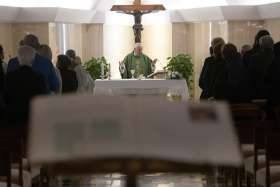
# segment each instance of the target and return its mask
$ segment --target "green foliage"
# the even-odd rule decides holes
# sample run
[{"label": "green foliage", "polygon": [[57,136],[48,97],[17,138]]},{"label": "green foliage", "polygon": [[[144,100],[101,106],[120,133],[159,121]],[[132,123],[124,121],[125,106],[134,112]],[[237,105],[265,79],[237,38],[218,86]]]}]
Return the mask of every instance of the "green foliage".
[{"label": "green foliage", "polygon": [[106,59],[104,58],[106,57],[96,58],[93,57],[92,59],[85,63],[85,68],[89,73],[94,80],[99,79],[101,79],[101,65],[103,62],[104,66],[104,78],[108,78],[109,66],[109,64],[108,64]]},{"label": "green foliage", "polygon": [[167,58],[168,62],[167,67],[166,65],[165,69],[172,72],[177,72],[181,75],[180,78],[184,78],[187,81],[189,89],[192,90],[193,88],[194,81],[193,80],[193,68],[192,59],[190,55],[186,54],[179,54],[175,56]]}]

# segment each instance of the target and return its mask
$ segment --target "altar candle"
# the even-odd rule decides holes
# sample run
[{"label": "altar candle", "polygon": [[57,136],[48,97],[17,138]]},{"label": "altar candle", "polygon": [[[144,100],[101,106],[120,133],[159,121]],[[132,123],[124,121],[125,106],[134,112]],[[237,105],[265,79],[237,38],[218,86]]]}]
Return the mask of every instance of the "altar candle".
[{"label": "altar candle", "polygon": [[105,64],[101,63],[101,79],[104,79],[104,65]]}]

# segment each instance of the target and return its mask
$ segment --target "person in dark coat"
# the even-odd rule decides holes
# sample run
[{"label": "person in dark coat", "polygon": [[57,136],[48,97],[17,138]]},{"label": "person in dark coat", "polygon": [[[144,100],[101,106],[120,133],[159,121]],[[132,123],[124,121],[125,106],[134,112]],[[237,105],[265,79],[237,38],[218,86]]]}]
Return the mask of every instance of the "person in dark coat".
[{"label": "person in dark coat", "polygon": [[35,57],[35,50],[31,47],[27,46],[23,46],[19,48],[18,53],[19,67],[15,71],[7,73],[6,82],[4,90],[4,96],[6,103],[7,108],[8,120],[9,125],[27,125],[29,120],[30,103],[32,99],[36,96],[49,93],[43,76],[39,73],[32,69],[32,63]]},{"label": "person in dark coat", "polygon": [[2,122],[3,124],[5,115],[4,113],[5,111],[5,105],[3,96],[4,86],[5,77],[4,66],[3,67],[4,61],[3,62],[4,56],[4,50],[2,46],[0,44],[0,123]]},{"label": "person in dark coat", "polygon": [[267,89],[266,77],[268,76],[268,72],[269,68],[273,63],[275,59],[274,53],[273,49],[274,43],[273,39],[269,36],[268,35],[260,38],[260,43],[259,41],[260,47],[260,51],[257,53],[251,56],[249,67],[249,70],[252,81],[253,91],[252,99],[266,99],[267,97]]},{"label": "person in dark coat", "polygon": [[76,92],[78,88],[78,82],[76,74],[73,70],[70,70],[71,61],[69,57],[65,55],[59,55],[57,59],[57,67],[59,70],[61,75],[62,83],[62,93],[67,93]]},{"label": "person in dark coat", "polygon": [[[221,45],[225,44],[224,40],[222,38],[218,37],[219,38],[214,38],[211,43],[210,52],[210,57],[207,57],[204,62],[203,66],[199,79],[199,85],[202,90],[202,92],[200,98],[201,99],[207,99],[211,97],[212,97],[211,90],[213,76],[212,72],[213,70],[212,66],[215,66],[214,62],[220,61],[221,57],[221,54],[216,54],[215,56],[214,52],[214,48],[218,45],[221,44]],[[219,51],[217,49],[216,53]]]},{"label": "person in dark coat", "polygon": [[223,48],[223,57],[225,60],[225,64],[224,68],[217,77],[214,87],[214,92],[213,94],[215,99],[222,100],[226,100],[230,102],[249,102],[251,97],[250,88],[250,80],[246,71],[246,69],[242,61],[241,56],[238,52],[236,46],[230,43],[226,44]]},{"label": "person in dark coat", "polygon": [[274,53],[275,59],[269,68],[267,76],[266,83],[268,87],[268,105],[271,106],[275,106],[280,104],[280,85],[279,87],[280,81],[280,42],[279,42],[274,45]]},{"label": "person in dark coat", "polygon": [[270,35],[269,31],[265,30],[261,30],[256,34],[254,44],[252,49],[246,52],[243,56],[243,61],[246,67],[248,67],[251,62],[250,61],[252,56],[261,51],[260,43],[259,42],[261,37],[266,36],[270,36]]}]

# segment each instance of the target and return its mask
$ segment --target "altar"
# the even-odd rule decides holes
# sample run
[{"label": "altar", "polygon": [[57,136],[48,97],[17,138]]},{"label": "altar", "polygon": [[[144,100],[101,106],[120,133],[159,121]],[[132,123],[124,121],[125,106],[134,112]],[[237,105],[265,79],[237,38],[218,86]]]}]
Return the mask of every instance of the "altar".
[{"label": "altar", "polygon": [[188,87],[185,80],[167,80],[157,79],[159,80],[154,79],[138,80],[126,79],[121,80],[96,80],[95,82],[94,95],[108,95],[112,96],[121,95],[138,95],[136,96],[142,95],[157,96],[161,97],[176,96],[181,98],[181,100],[187,101],[189,97]]}]

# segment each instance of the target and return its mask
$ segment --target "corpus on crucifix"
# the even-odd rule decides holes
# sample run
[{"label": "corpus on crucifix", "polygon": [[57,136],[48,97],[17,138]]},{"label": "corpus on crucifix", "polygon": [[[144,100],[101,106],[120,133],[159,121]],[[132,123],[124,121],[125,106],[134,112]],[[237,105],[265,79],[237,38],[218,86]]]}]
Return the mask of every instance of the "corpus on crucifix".
[{"label": "corpus on crucifix", "polygon": [[134,51],[126,56],[123,62],[120,62],[120,70],[122,78],[137,78],[142,77],[140,76],[146,77],[151,74],[154,70],[155,64],[157,60],[158,59],[152,60],[147,56],[142,53],[141,37],[141,33],[143,30],[143,26],[141,22],[142,20],[142,15],[151,13],[156,12],[161,10],[165,10],[164,6],[160,4],[153,4],[147,5],[141,4],[141,0],[134,0],[134,1],[133,5],[114,5],[111,9],[111,11],[115,11],[126,14],[133,15],[134,17],[134,23],[133,28],[135,39],[135,46]]},{"label": "corpus on crucifix", "polygon": [[143,30],[143,26],[141,22],[142,18],[142,15],[150,13],[155,12],[162,10],[165,10],[165,8],[163,5],[159,4],[153,4],[147,5],[141,4],[141,0],[134,0],[134,1],[133,5],[114,5],[111,9],[111,11],[115,11],[126,14],[133,15],[134,17],[134,23],[135,21],[133,28],[135,36],[135,43],[141,43],[141,31]]}]

